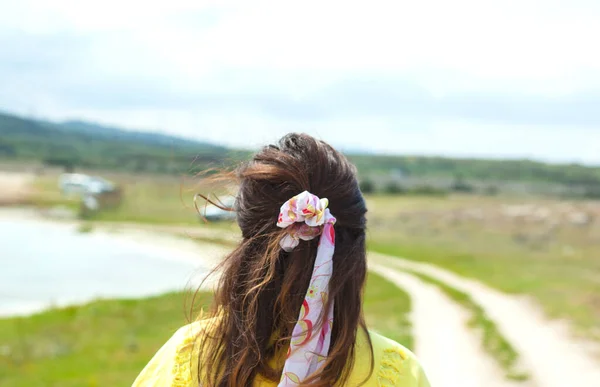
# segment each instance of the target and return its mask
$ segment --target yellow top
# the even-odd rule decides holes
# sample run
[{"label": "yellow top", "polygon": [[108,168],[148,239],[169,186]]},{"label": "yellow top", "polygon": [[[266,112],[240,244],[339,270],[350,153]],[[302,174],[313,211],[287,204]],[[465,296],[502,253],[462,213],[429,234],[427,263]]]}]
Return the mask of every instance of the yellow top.
[{"label": "yellow top", "polygon": [[[197,387],[198,345],[194,345],[197,337],[212,320],[206,319],[191,324],[179,329],[155,355],[133,383],[133,387]],[[374,355],[374,368],[372,374],[363,386],[370,387],[429,387],[429,384],[421,366],[413,353],[396,342],[369,330]],[[371,360],[366,335],[359,329],[356,346],[356,354],[355,363],[347,383],[348,386],[357,386],[364,381],[368,375]],[[278,383],[257,379],[253,385],[259,387],[276,387]]]}]

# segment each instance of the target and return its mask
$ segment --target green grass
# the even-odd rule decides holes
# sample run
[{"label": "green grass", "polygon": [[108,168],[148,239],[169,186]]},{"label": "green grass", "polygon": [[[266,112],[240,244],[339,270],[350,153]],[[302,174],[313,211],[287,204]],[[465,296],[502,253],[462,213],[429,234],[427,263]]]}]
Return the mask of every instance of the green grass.
[{"label": "green grass", "polygon": [[[51,310],[25,318],[0,319],[0,385],[4,387],[27,386],[130,386],[134,378],[160,346],[177,328],[185,323],[184,296],[181,292],[141,300],[111,300],[94,302],[81,307],[73,307]],[[212,297],[208,294],[201,294],[199,304],[207,304]]]},{"label": "green grass", "polygon": [[93,232],[94,228],[93,224],[89,222],[83,222],[81,223],[80,223],[77,229],[78,232],[84,234]]},{"label": "green grass", "polygon": [[[189,313],[185,306],[191,297],[183,293],[169,293],[161,296],[138,300],[108,300],[93,302],[83,306],[49,310],[29,317],[0,319],[0,387],[33,387],[130,386],[137,375],[163,343],[181,326],[186,324]],[[388,282],[370,273],[365,298],[365,312],[370,326],[379,332],[386,334],[410,348],[412,344],[406,314],[410,306],[408,296]],[[212,298],[210,293],[199,293],[198,306],[207,306]]]},{"label": "green grass", "polygon": [[394,340],[410,349],[414,348],[413,338],[411,332],[411,325],[408,314],[411,309],[411,301],[409,295],[392,283],[375,273],[369,272],[364,300],[364,311],[367,324],[370,328],[385,336]]},{"label": "green grass", "polygon": [[469,327],[476,330],[481,334],[482,344],[485,350],[498,362],[505,372],[506,377],[513,380],[528,380],[530,376],[519,369],[519,355],[512,345],[499,331],[496,325],[486,314],[482,307],[478,304],[467,294],[451,287],[442,282],[424,274],[413,271],[408,271],[413,275],[418,277],[425,282],[435,285],[450,298],[465,308],[470,313]]},{"label": "green grass", "polygon": [[27,204],[33,205],[34,207],[43,208],[61,207],[69,209],[73,211],[78,211],[80,207],[80,201],[72,198],[67,198],[63,197],[58,186],[58,175],[54,175],[50,176],[39,176],[33,181],[31,193],[27,196]]}]

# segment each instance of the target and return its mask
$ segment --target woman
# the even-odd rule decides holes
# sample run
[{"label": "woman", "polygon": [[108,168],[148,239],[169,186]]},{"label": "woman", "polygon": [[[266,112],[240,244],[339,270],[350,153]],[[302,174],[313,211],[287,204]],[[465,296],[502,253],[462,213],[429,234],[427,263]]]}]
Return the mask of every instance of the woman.
[{"label": "woman", "polygon": [[428,382],[414,355],[399,344],[367,329],[362,312],[362,295],[367,272],[365,238],[367,209],[358,185],[355,168],[344,156],[325,143],[304,134],[288,134],[275,145],[267,146],[237,171],[240,187],[235,205],[242,241],[221,265],[222,274],[215,296],[215,307],[211,316],[180,329],[159,351],[134,382],[134,386],[219,386],[360,386],[428,387]]}]

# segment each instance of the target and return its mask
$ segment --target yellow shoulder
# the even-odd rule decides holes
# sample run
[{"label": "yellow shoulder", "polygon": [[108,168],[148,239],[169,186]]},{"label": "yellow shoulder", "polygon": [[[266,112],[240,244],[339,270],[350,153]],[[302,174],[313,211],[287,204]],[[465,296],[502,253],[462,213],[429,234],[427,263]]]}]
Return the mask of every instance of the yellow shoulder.
[{"label": "yellow shoulder", "polygon": [[[369,331],[369,336],[373,349],[373,371],[367,382],[364,386],[391,387],[429,387],[429,383],[423,370],[416,356],[409,350],[400,344],[373,331]],[[359,334],[357,345],[356,357],[354,370],[351,376],[351,384],[363,382],[368,374],[371,361],[370,354],[368,348],[368,342],[364,332]]]},{"label": "yellow shoulder", "polygon": [[[373,360],[369,353],[367,335],[360,331],[357,340],[355,364],[348,381],[349,386],[359,385],[367,380],[363,386],[370,387],[431,387],[419,362],[413,353],[398,343],[374,332],[369,330],[369,337],[373,348]],[[154,356],[135,380],[132,387],[190,387],[197,386],[198,350],[196,343],[199,334],[206,330],[215,319],[206,319],[187,325],[179,329],[163,346]],[[372,359],[374,364],[373,373],[369,375],[370,366]]]},{"label": "yellow shoulder", "polygon": [[212,321],[208,319],[192,323],[181,328],[164,344],[149,362],[133,383],[132,387],[191,387],[197,385],[196,379],[198,360],[197,345],[195,345],[198,335],[205,330],[206,326]]}]

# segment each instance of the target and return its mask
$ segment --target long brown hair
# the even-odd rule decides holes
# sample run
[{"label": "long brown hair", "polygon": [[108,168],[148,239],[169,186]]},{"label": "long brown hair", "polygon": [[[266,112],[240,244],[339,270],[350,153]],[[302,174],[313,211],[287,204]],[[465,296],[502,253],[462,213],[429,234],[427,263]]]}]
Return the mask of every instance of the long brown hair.
[{"label": "long brown hair", "polygon": [[[336,237],[333,273],[330,283],[328,303],[334,301],[334,319],[329,354],[325,364],[318,372],[304,381],[304,385],[319,386],[343,385],[347,381],[354,362],[357,331],[366,328],[362,312],[362,293],[366,277],[366,249],[365,245],[366,205],[358,185],[355,167],[340,153],[327,144],[305,134],[287,134],[275,144],[264,148],[236,171],[239,187],[234,209],[243,238],[241,242],[221,264],[222,273],[216,293],[213,314],[219,316],[210,330],[200,341],[200,356],[198,367],[199,383],[213,387],[251,386],[257,376],[276,382],[280,379],[283,363],[268,365],[270,361],[286,351],[309,283],[315,259],[318,240],[304,241],[292,252],[284,252],[278,245],[285,232],[276,226],[279,209],[285,201],[305,190],[323,198],[328,198],[330,211],[337,219],[335,226]],[[368,343],[371,354],[371,373],[373,368],[372,346]]]}]

